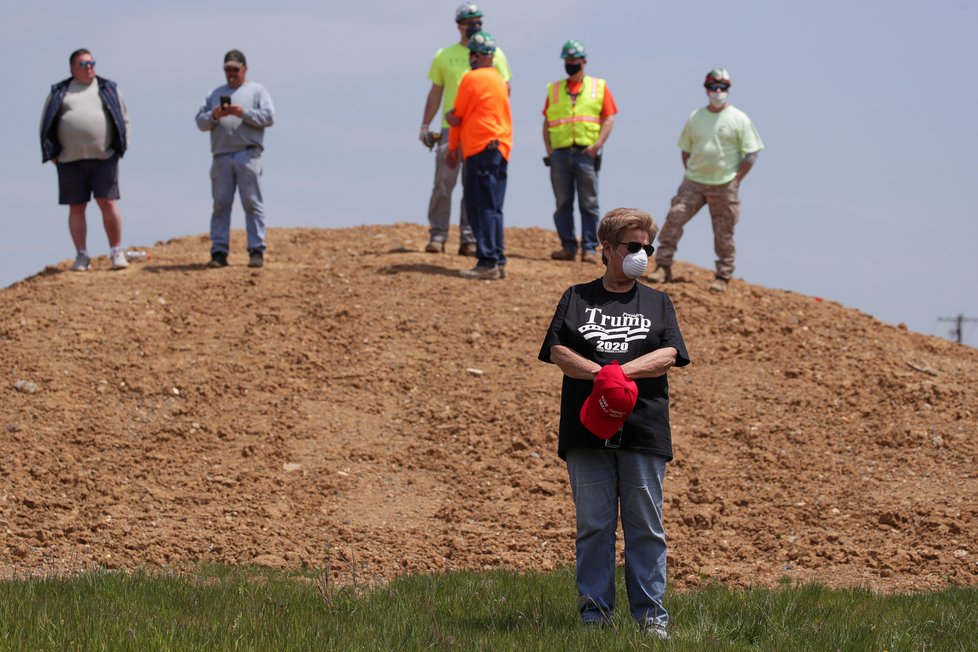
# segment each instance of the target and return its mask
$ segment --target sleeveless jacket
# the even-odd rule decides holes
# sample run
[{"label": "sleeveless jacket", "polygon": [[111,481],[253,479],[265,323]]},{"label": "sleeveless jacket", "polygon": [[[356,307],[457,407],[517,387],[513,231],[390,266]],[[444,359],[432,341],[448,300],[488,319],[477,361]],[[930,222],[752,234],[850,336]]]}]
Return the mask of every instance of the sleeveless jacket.
[{"label": "sleeveless jacket", "polygon": [[566,148],[574,145],[589,147],[597,141],[601,128],[601,120],[600,116],[603,104],[606,83],[604,79],[585,76],[583,80],[580,93],[574,102],[567,90],[567,79],[548,84],[548,94],[549,100],[546,114],[551,146],[556,149]]}]

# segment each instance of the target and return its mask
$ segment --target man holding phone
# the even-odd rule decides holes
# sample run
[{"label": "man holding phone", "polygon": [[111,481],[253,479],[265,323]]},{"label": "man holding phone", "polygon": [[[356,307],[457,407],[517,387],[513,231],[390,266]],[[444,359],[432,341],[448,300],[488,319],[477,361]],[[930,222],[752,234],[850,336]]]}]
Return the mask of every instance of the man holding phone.
[{"label": "man holding phone", "polygon": [[210,132],[213,161],[210,174],[212,183],[213,209],[210,228],[211,243],[211,257],[208,267],[218,268],[227,266],[230,238],[231,211],[236,188],[239,194],[245,214],[249,257],[248,267],[262,267],[264,263],[265,239],[265,214],[260,185],[264,130],[274,123],[274,109],[270,95],[262,85],[246,79],[247,65],[245,54],[235,49],[228,51],[224,58],[224,71],[227,83],[213,90],[205,100],[196,115],[196,122],[199,130]]}]

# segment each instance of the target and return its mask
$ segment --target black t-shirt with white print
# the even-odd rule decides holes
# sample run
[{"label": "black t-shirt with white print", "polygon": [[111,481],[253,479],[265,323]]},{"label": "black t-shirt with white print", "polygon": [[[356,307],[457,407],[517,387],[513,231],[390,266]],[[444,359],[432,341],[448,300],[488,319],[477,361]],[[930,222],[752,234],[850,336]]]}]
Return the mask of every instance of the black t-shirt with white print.
[{"label": "black t-shirt with white print", "polygon": [[[621,293],[608,292],[599,278],[589,283],[572,286],[564,293],[558,305],[538,357],[541,361],[550,363],[551,346],[560,344],[603,366],[615,360],[623,364],[657,349],[672,347],[678,351],[675,366],[685,366],[690,362],[672,303],[667,294],[636,282],[631,290]],[[610,444],[625,450],[655,454],[671,460],[673,455],[669,417],[667,374],[659,377],[636,379],[639,396],[634,410],[625,421],[622,431],[607,443],[587,430],[580,422],[580,409],[593,388],[593,381],[574,379],[564,375],[562,389],[558,449],[558,454],[563,460],[567,450],[575,448],[604,448]]]}]

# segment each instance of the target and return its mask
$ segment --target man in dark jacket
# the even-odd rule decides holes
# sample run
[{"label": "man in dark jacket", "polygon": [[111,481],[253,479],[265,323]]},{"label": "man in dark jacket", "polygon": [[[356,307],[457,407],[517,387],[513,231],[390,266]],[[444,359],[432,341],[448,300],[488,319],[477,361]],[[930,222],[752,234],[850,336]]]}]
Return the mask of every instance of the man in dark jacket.
[{"label": "man in dark jacket", "polygon": [[59,204],[69,205],[69,229],[77,252],[72,270],[85,272],[91,266],[86,244],[87,229],[85,212],[88,202],[94,197],[102,213],[104,227],[109,241],[111,269],[121,269],[128,265],[121,244],[121,217],[117,203],[120,196],[118,182],[118,161],[125,153],[129,140],[130,122],[126,106],[115,83],[96,75],[94,59],[88,49],[78,49],[69,58],[71,77],[53,85],[42,112],[40,135],[43,162],[50,160],[57,165],[59,185]]}]

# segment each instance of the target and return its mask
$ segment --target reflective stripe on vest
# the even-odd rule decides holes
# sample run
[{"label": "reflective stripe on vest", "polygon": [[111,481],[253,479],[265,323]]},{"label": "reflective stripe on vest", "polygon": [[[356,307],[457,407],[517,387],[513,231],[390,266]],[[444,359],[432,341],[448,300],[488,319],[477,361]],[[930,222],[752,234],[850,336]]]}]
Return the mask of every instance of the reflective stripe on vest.
[{"label": "reflective stripe on vest", "polygon": [[551,145],[556,150],[574,145],[589,146],[595,143],[600,135],[601,118],[606,80],[585,76],[583,80],[580,93],[574,103],[568,91],[566,79],[551,83],[548,87],[547,123]]}]

